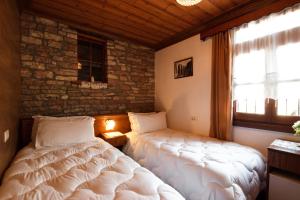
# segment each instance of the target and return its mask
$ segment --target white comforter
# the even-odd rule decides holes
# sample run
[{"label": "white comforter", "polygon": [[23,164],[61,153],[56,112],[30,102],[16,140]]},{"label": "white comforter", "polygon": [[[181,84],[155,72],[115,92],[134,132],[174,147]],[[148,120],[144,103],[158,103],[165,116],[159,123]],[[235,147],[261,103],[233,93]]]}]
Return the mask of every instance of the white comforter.
[{"label": "white comforter", "polygon": [[117,149],[100,139],[96,141],[62,147],[35,149],[30,145],[21,150],[6,173],[0,189],[0,199],[27,199],[31,200],[36,199],[42,200],[53,199],[93,199],[106,200],[110,199],[131,200],[158,199],[179,200],[184,199],[179,193],[169,186],[165,184],[151,172],[141,166]]},{"label": "white comforter", "polygon": [[123,151],[142,165],[147,168],[176,189],[187,199],[194,200],[232,200],[255,199],[259,192],[264,185],[266,166],[263,156],[257,151],[249,147],[230,142],[226,142],[206,137],[202,137],[198,135],[185,133],[168,129],[144,134],[128,133],[129,141]]}]

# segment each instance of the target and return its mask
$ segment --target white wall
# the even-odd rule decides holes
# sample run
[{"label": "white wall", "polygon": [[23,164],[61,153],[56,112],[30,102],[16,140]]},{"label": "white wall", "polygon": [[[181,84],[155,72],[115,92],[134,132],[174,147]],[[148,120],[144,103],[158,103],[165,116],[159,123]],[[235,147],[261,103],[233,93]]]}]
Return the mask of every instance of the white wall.
[{"label": "white wall", "polygon": [[253,147],[257,149],[265,155],[267,154],[267,148],[274,140],[278,138],[300,141],[300,137],[293,136],[292,134],[263,130],[255,129],[240,127],[234,127],[233,134],[233,140],[238,143],[246,145]]},{"label": "white wall", "polygon": [[[200,36],[197,35],[188,39],[176,44],[156,52],[155,56],[155,60],[156,110],[163,110],[167,111],[168,125],[170,128],[208,135],[209,131],[210,112],[209,103],[210,105],[211,57],[211,40],[204,42],[200,41]],[[174,62],[189,57],[193,57],[193,76],[179,79],[174,79]],[[198,121],[191,121],[192,116],[198,117]]]},{"label": "white wall", "polygon": [[[156,52],[155,57],[155,74],[156,110],[167,110],[168,126],[174,129],[188,131],[194,133],[198,133],[202,135],[208,135],[210,123],[210,102],[211,80],[211,52],[212,44],[211,40],[204,42],[200,41],[199,35],[197,35],[188,39],[168,47]],[[277,138],[300,139],[300,137],[294,137],[290,134],[277,132],[253,129],[239,127],[235,127],[233,131],[233,137],[235,142],[254,147],[266,155],[266,149],[270,144],[274,140]],[[193,56],[194,60],[194,76],[180,79],[174,79],[174,62],[181,59]],[[198,116],[200,120],[196,121],[190,120],[192,116]]]}]

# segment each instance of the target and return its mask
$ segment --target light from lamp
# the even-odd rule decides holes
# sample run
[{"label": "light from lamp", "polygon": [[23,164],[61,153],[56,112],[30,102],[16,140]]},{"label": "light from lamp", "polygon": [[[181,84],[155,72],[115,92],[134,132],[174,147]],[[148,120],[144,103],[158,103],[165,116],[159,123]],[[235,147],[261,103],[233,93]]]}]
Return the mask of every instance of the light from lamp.
[{"label": "light from lamp", "polygon": [[105,121],[106,125],[106,130],[108,131],[109,130],[113,130],[116,124],[114,120],[107,120]]},{"label": "light from lamp", "polygon": [[182,5],[183,6],[192,6],[197,4],[203,0],[176,0],[178,4]]}]

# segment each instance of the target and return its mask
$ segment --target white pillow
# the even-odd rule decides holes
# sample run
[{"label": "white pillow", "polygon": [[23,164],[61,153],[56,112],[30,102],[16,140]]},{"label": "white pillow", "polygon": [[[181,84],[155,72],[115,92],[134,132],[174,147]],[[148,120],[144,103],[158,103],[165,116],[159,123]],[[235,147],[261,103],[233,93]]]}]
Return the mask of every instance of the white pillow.
[{"label": "white pillow", "polygon": [[94,118],[86,116],[82,116],[78,117],[63,117],[59,118],[51,117],[37,117],[38,121],[34,121],[37,123],[36,128],[35,146],[36,148],[62,145],[79,143],[91,141],[95,139],[94,134]]},{"label": "white pillow", "polygon": [[166,117],[166,112],[161,112],[157,113],[146,113],[148,114],[142,113],[130,113],[131,117],[128,117],[132,125],[133,123],[133,127],[131,127],[133,132],[141,133],[145,133],[163,129],[167,128]]},{"label": "white pillow", "polygon": [[35,143],[36,136],[39,120],[40,119],[56,119],[63,120],[73,118],[71,119],[80,118],[84,118],[87,116],[77,116],[61,117],[57,117],[47,116],[37,115],[32,117],[34,121],[33,124],[32,128],[31,139],[34,145]]},{"label": "white pillow", "polygon": [[136,118],[136,116],[141,115],[148,115],[155,114],[155,112],[144,113],[140,113],[128,112],[128,115],[130,123],[131,129],[132,131],[137,130],[138,127],[136,126],[138,126]]}]

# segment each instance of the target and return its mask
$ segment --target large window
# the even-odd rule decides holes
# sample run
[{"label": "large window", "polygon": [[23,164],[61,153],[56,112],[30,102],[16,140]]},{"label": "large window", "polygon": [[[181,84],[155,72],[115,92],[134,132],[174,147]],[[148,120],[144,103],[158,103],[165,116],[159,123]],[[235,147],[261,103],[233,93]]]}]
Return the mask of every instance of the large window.
[{"label": "large window", "polygon": [[258,128],[290,132],[292,123],[300,119],[300,36],[300,5],[290,8],[278,14],[274,14],[257,21],[242,26],[233,31],[233,88],[234,110],[234,124],[237,125]]}]

